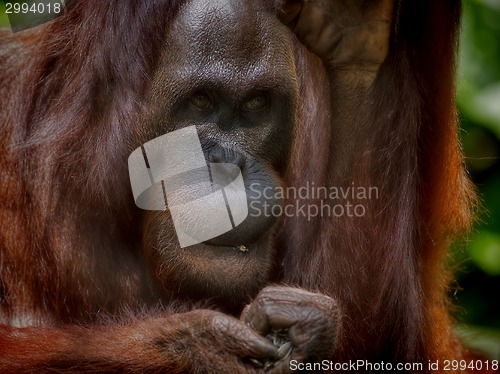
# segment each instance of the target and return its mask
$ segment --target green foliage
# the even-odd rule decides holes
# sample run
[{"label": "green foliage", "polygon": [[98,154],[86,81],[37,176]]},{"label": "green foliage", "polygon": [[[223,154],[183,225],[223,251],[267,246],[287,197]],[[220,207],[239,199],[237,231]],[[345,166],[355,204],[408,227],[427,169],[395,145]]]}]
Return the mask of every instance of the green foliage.
[{"label": "green foliage", "polygon": [[477,123],[487,127],[500,137],[500,27],[500,0],[466,0],[464,4],[464,13],[461,42],[460,46],[461,50],[460,57],[458,86],[459,90],[458,102],[467,117]]},{"label": "green foliage", "polygon": [[500,235],[496,233],[484,230],[476,234],[469,247],[469,253],[472,260],[486,273],[493,276],[500,275]]},{"label": "green foliage", "polygon": [[467,158],[467,165],[479,189],[482,205],[479,223],[477,227],[478,232],[473,236],[468,251],[474,263],[484,271],[491,275],[500,275],[500,222],[496,217],[500,211],[500,180],[499,176],[500,134],[500,0],[465,0],[464,5],[464,14],[460,47],[460,54],[458,78],[458,104],[463,118],[462,122],[463,128],[462,140]]},{"label": "green foliage", "polygon": [[[465,0],[460,49],[458,76],[458,94],[457,101],[461,117],[462,130],[461,136],[468,169],[477,187],[481,203],[475,230],[466,247],[466,253],[456,253],[455,257],[460,259],[459,266],[459,284],[462,290],[455,295],[461,312],[459,317],[470,326],[461,328],[462,335],[468,343],[498,359],[500,355],[500,300],[498,296],[500,288],[500,0]],[[474,336],[473,342],[468,336]]]},{"label": "green foliage", "polygon": [[0,27],[6,27],[10,26],[8,18],[5,12],[5,5],[3,1],[1,0],[0,1]]}]

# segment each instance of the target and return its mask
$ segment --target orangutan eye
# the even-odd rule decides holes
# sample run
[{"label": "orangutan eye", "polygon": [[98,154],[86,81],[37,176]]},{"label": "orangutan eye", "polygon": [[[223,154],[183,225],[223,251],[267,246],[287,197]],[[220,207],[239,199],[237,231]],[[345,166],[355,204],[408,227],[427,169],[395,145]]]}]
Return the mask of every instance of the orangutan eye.
[{"label": "orangutan eye", "polygon": [[211,98],[207,93],[202,91],[198,91],[192,95],[190,101],[193,106],[199,109],[203,110],[210,109],[213,105],[212,99]]},{"label": "orangutan eye", "polygon": [[268,107],[269,103],[269,98],[267,97],[269,96],[264,93],[260,93],[252,96],[247,100],[245,102],[243,106],[245,110],[252,111],[260,111]]}]

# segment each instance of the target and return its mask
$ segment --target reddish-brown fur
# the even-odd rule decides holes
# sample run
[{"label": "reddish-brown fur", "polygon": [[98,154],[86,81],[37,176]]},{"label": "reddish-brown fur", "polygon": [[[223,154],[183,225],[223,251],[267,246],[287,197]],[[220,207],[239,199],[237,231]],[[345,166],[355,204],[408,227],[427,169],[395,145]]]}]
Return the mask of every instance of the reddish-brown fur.
[{"label": "reddish-brown fur", "polygon": [[[68,15],[39,30],[13,37],[4,32],[0,52],[2,110],[0,120],[0,223],[0,301],[0,371],[10,372],[49,369],[90,371],[180,372],[216,358],[225,336],[212,334],[194,345],[179,338],[176,350],[157,351],[157,346],[139,343],[154,341],[157,330],[174,340],[180,331],[196,331],[174,313],[195,308],[178,302],[159,310],[152,295],[158,294],[139,252],[130,251],[128,246],[106,245],[117,237],[139,245],[141,238],[127,234],[138,213],[131,208],[126,164],[117,159],[136,145],[126,143],[162,46],[164,32],[176,14],[179,1],[99,2],[81,1]],[[470,226],[471,187],[464,173],[453,102],[456,41],[460,3],[453,0],[397,1],[389,54],[372,87],[362,92],[361,100],[340,76],[325,69],[318,57],[298,45],[297,60],[301,91],[300,121],[286,182],[297,187],[312,182],[319,186],[378,186],[381,198],[369,202],[366,218],[286,218],[277,237],[279,257],[272,281],[329,295],[339,302],[342,318],[334,361],[362,358],[373,361],[416,362],[468,357],[454,335],[446,294],[449,275],[443,264],[450,240]],[[349,129],[330,125],[346,118],[339,106],[351,113]],[[116,315],[116,320],[98,322],[99,314]],[[242,369],[236,360],[228,363],[237,372]]]},{"label": "reddish-brown fur", "polygon": [[[456,1],[411,3],[402,1],[398,6],[397,32],[392,35],[389,54],[362,109],[356,108],[352,124],[356,126],[347,144],[338,142],[344,135],[335,133],[336,129],[318,126],[318,121],[307,122],[302,131],[310,132],[330,141],[330,158],[317,164],[297,151],[291,170],[305,170],[293,176],[299,185],[306,170],[317,170],[326,163],[329,169],[316,175],[317,184],[336,185],[340,183],[380,187],[382,197],[367,210],[372,213],[359,223],[343,217],[335,221],[322,219],[317,222],[290,222],[296,229],[283,234],[285,263],[283,267],[285,276],[296,284],[340,297],[345,319],[338,357],[341,361],[356,356],[416,362],[429,358],[463,357],[462,349],[455,338],[449,316],[446,296],[449,272],[443,267],[447,248],[454,234],[462,232],[470,223],[471,188],[463,170],[454,105],[454,64],[460,3]],[[337,101],[349,106],[349,89],[339,88]],[[313,148],[311,144],[301,142],[300,149]]]}]

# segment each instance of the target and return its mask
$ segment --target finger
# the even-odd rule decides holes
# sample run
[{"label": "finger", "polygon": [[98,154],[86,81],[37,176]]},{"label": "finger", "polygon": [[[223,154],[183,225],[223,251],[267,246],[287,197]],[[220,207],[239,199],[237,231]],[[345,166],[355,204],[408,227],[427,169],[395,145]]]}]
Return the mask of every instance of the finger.
[{"label": "finger", "polygon": [[266,287],[250,305],[246,306],[242,313],[241,317],[244,322],[262,335],[267,335],[273,329],[288,327],[296,321],[291,310],[296,309],[296,305],[308,300],[316,295],[303,290],[277,286]]},{"label": "finger", "polygon": [[259,302],[255,302],[249,306],[248,311],[244,319],[244,323],[260,334],[264,336],[268,334],[271,330],[271,326],[269,322],[267,313],[263,309],[263,305],[259,305]]},{"label": "finger", "polygon": [[285,287],[279,286],[268,286],[258,295],[257,300],[263,304],[270,303],[274,303],[281,304],[279,303],[292,304],[317,304],[322,305],[330,303],[334,301],[328,296],[321,294],[315,293],[298,288]]},{"label": "finger", "polygon": [[251,306],[253,304],[250,304],[246,305],[240,315],[240,321],[244,323],[246,323],[245,321],[248,314]]},{"label": "finger", "polygon": [[285,0],[281,2],[280,0],[278,17],[284,24],[292,28],[297,22],[301,12],[303,5],[303,0]]},{"label": "finger", "polygon": [[251,307],[249,312],[245,319],[245,322],[256,331],[262,335],[267,335],[273,330],[286,329],[293,325],[305,317],[303,308],[297,306],[290,303],[283,302],[278,304],[274,302],[271,303],[263,304],[256,303]]},{"label": "finger", "polygon": [[229,344],[237,354],[241,354],[242,356],[258,358],[267,358],[274,357],[277,352],[277,347],[274,346],[270,340],[260,335],[249,327],[237,320],[226,316],[216,316],[213,320],[213,326],[217,333],[217,335],[222,335],[233,341]]},{"label": "finger", "polygon": [[337,302],[329,296],[308,291],[299,288],[295,288],[275,286],[271,286],[264,289],[259,296],[259,298],[268,299],[278,304],[280,303],[304,306],[315,306],[327,309],[337,309]]},{"label": "finger", "polygon": [[319,54],[321,56],[327,55],[333,47],[337,44],[337,40],[340,38],[338,26],[334,21],[333,23],[331,17],[322,7],[312,4],[308,4],[304,6],[293,30],[300,40],[315,53]]}]

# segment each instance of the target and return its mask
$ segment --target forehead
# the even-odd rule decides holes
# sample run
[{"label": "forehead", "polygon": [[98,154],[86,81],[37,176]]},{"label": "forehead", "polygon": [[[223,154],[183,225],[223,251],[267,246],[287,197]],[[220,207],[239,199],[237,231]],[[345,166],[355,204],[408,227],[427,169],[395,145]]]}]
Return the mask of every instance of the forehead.
[{"label": "forehead", "polygon": [[280,23],[272,9],[260,0],[192,0],[185,4],[171,26],[168,38],[170,45],[171,56],[177,60],[185,69],[194,70],[203,69],[205,73],[215,69],[219,75],[226,70],[237,71],[241,74],[250,71],[261,70],[277,72],[281,69],[288,69],[293,62],[292,43],[292,34],[285,26]]}]

